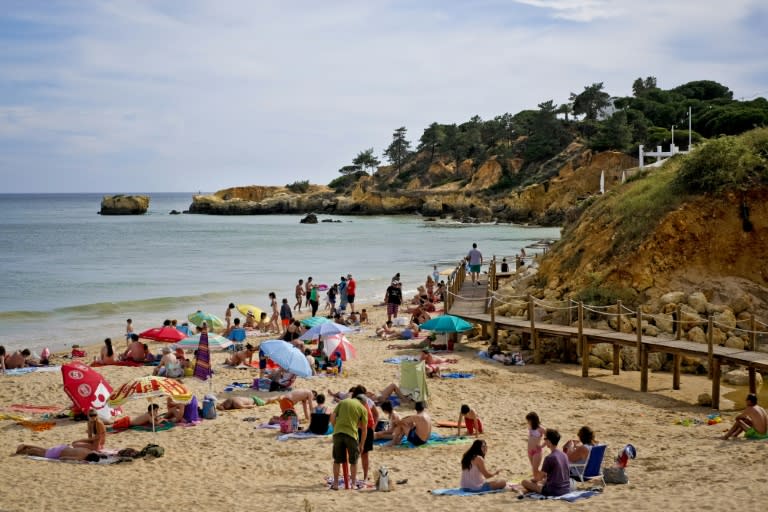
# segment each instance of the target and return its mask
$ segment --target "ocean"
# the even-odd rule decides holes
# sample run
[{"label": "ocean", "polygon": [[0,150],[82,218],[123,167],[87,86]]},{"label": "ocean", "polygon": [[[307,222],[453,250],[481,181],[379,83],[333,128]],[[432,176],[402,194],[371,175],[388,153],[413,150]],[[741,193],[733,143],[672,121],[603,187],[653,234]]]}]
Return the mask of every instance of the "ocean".
[{"label": "ocean", "polygon": [[466,225],[448,221],[426,222],[420,216],[351,216],[319,215],[320,219],[341,220],[333,223],[299,224],[301,215],[239,216],[169,215],[170,210],[185,211],[191,203],[192,193],[151,193],[150,210],[142,216],[98,216],[102,194],[0,194],[0,344],[11,350],[27,347],[38,351],[46,346],[56,351],[77,344],[101,343],[106,336],[122,342],[127,317],[133,319],[136,332],[160,325],[165,318],[185,321],[188,314],[200,309],[222,317],[228,303],[250,303],[267,310],[270,290],[292,302],[297,279],[313,276],[315,283],[332,283],[350,272],[358,282],[358,302],[380,302],[392,276],[399,271],[405,292],[411,296],[436,264],[440,270],[454,267],[475,241],[487,261],[494,255],[510,257],[537,241],[559,239],[560,229],[509,225]]}]

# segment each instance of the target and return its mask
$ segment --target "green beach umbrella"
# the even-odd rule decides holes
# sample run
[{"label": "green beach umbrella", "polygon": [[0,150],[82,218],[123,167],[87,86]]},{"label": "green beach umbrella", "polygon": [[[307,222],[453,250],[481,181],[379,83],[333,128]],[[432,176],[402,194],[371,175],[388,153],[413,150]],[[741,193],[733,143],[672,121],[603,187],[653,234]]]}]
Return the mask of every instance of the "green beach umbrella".
[{"label": "green beach umbrella", "polygon": [[193,324],[200,328],[205,322],[210,329],[219,329],[223,328],[225,324],[220,318],[215,315],[198,310],[194,313],[188,315],[188,320]]}]

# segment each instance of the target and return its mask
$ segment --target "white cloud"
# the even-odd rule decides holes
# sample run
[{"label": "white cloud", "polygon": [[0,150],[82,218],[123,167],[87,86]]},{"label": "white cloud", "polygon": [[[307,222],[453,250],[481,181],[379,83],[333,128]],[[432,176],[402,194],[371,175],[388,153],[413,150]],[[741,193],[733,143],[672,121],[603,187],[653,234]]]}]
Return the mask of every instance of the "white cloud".
[{"label": "white cloud", "polygon": [[550,99],[561,102],[590,83],[602,81],[610,94],[626,95],[636,77],[654,75],[665,88],[696,79],[714,79],[732,88],[739,97],[768,89],[758,78],[765,64],[741,26],[757,2],[734,0],[725,10],[718,1],[665,2],[521,0],[514,2],[490,1],[471,4],[438,2],[404,6],[398,3],[326,2],[259,3],[255,2],[82,2],[62,12],[27,7],[0,21],[46,27],[39,37],[0,40],[7,49],[0,60],[0,177],[16,191],[37,191],[44,184],[50,191],[209,190],[248,183],[283,184],[302,178],[325,184],[359,151],[373,145],[379,154],[388,142],[393,129],[404,124],[415,142],[429,122],[462,122],[477,113],[485,118],[529,108]]}]

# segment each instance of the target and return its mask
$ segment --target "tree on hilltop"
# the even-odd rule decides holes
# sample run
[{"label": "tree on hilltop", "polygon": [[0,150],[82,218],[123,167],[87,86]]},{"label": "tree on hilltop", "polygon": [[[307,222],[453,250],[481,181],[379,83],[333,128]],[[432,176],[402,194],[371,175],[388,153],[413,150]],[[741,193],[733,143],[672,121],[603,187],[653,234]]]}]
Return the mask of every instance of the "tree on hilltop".
[{"label": "tree on hilltop", "polygon": [[443,144],[445,137],[444,127],[434,121],[424,131],[420,139],[417,151],[422,151],[426,150],[430,151],[429,165],[433,162],[436,151]]},{"label": "tree on hilltop", "polygon": [[371,169],[371,175],[375,170],[381,163],[379,159],[375,157],[373,148],[368,149],[360,152],[353,160],[353,164],[358,167],[367,172],[368,169]]},{"label": "tree on hilltop", "polygon": [[384,152],[384,154],[395,167],[398,174],[401,172],[402,166],[405,162],[410,154],[410,143],[406,138],[407,129],[403,126],[395,130],[392,137],[393,138],[392,142]]},{"label": "tree on hilltop", "polygon": [[644,79],[638,77],[633,83],[632,88],[634,96],[637,97],[643,96],[646,93],[651,90],[657,89],[657,81],[656,77],[649,76]]},{"label": "tree on hilltop", "polygon": [[579,94],[571,93],[570,98],[573,106],[572,109],[574,115],[585,115],[585,120],[596,120],[600,111],[610,105],[610,95],[603,91],[603,83],[599,82],[585,87],[583,92]]}]

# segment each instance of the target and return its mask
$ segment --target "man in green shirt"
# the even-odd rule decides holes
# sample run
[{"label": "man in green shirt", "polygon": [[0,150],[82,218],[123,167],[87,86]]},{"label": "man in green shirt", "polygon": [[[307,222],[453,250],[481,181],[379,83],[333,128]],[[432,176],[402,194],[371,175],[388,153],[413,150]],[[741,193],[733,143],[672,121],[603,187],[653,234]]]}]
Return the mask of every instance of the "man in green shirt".
[{"label": "man in green shirt", "polygon": [[[350,471],[350,488],[354,489],[357,483],[356,481],[357,461],[363,449],[367,433],[368,412],[360,400],[356,397],[342,400],[336,407],[331,415],[330,421],[334,428],[333,441],[333,483],[331,489],[339,490],[339,476],[341,464],[349,461]],[[363,394],[361,399],[366,400]],[[361,434],[357,435],[360,428]]]}]

